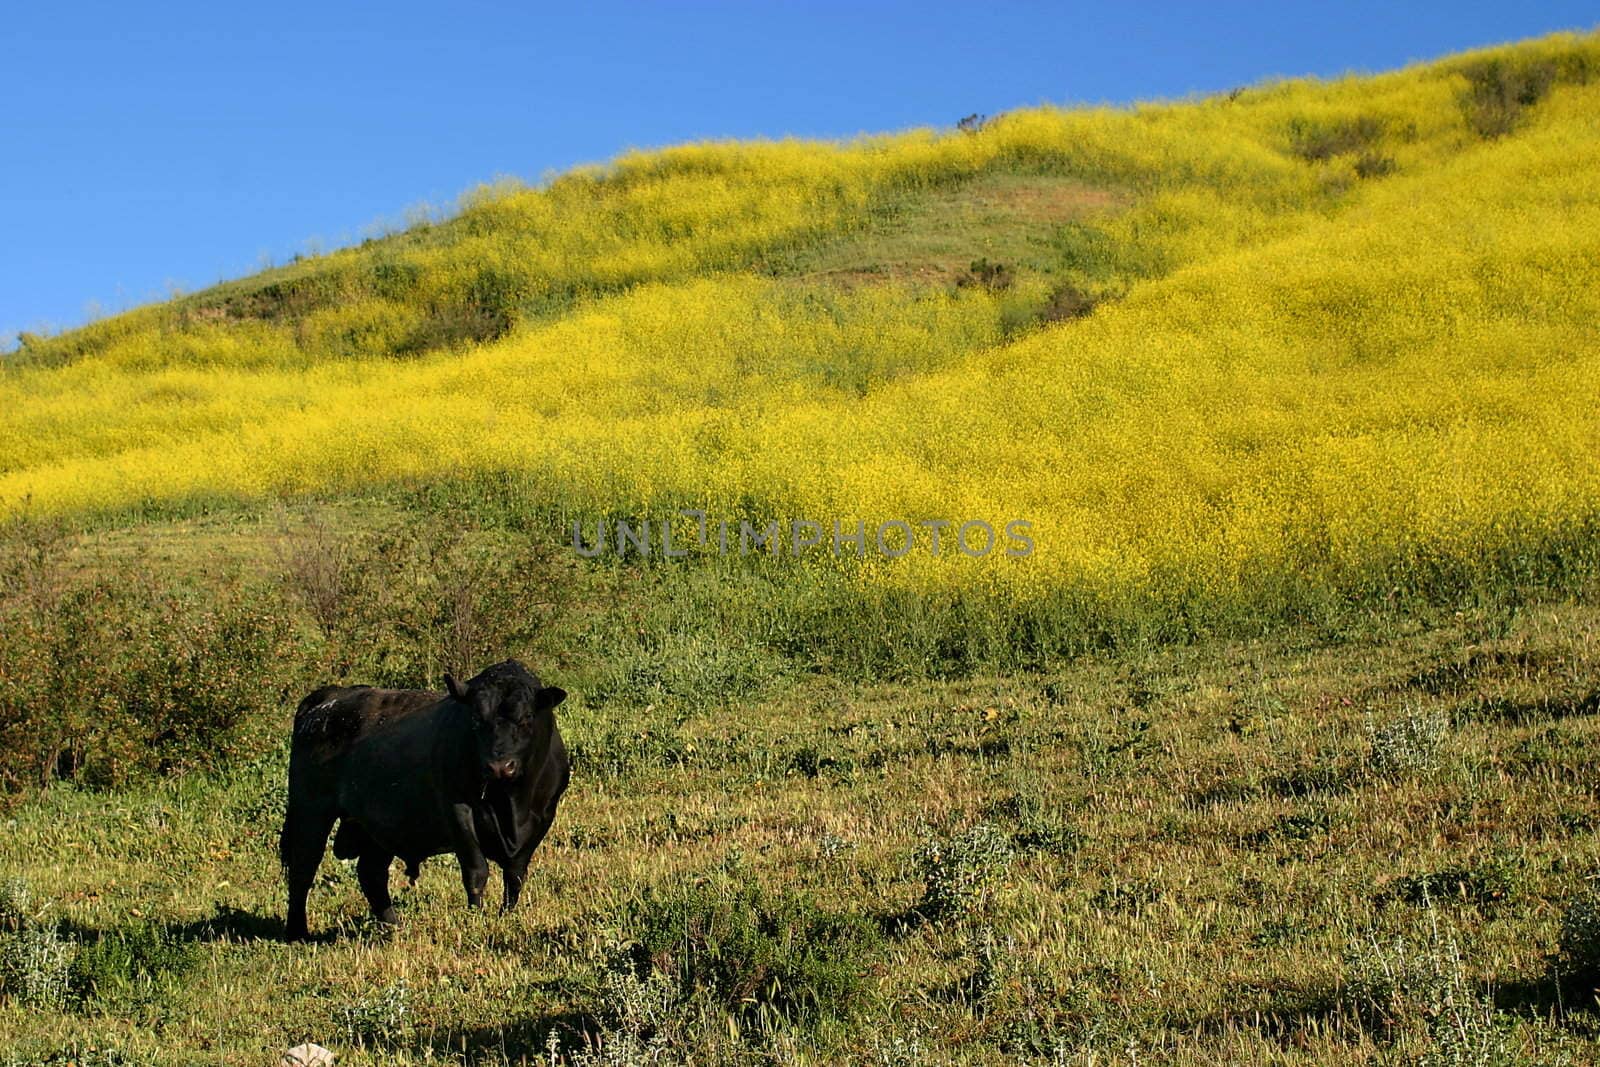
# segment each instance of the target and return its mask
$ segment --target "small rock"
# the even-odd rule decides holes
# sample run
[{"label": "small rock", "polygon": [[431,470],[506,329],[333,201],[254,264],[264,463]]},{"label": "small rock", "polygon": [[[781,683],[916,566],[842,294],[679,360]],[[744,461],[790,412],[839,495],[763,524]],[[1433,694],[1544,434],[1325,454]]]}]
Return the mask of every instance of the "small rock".
[{"label": "small rock", "polygon": [[290,1049],[282,1056],[281,1067],[332,1067],[335,1061],[335,1054],[328,1049],[314,1043],[306,1043]]}]

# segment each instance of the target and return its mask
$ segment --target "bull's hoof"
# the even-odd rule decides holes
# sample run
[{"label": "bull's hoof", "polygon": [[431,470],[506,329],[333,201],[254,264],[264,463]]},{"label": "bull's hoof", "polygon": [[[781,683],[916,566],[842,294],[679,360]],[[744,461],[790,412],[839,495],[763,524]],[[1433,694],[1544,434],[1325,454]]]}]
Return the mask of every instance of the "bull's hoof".
[{"label": "bull's hoof", "polygon": [[301,943],[309,940],[309,930],[303,926],[298,928],[289,928],[285,931],[284,940],[289,943]]},{"label": "bull's hoof", "polygon": [[392,906],[384,909],[380,912],[375,913],[375,919],[380,923],[387,926],[396,926],[399,922],[399,917],[395,909]]}]

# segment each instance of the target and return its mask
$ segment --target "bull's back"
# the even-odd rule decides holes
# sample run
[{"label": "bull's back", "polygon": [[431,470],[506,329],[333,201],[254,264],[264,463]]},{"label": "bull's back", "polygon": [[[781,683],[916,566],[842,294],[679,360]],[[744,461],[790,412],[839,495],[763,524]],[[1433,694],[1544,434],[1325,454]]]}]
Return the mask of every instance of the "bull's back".
[{"label": "bull's back", "polygon": [[419,691],[392,690],[361,686],[349,687],[325,686],[307,695],[299,704],[294,718],[289,771],[291,795],[337,791],[346,757],[369,736],[438,704],[442,694]]},{"label": "bull's back", "polygon": [[381,689],[367,686],[344,687],[326,686],[308,694],[300,703],[294,716],[293,748],[347,748],[361,737],[386,724],[414,714],[442,701],[442,694],[423,691]]}]

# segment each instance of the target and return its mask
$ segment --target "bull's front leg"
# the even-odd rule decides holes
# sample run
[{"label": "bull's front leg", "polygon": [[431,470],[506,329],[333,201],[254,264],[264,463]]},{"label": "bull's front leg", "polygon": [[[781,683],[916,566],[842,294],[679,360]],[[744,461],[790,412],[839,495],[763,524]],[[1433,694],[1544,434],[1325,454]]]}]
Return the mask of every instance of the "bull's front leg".
[{"label": "bull's front leg", "polygon": [[516,907],[525,881],[532,854],[544,838],[550,828],[553,818],[553,810],[550,815],[535,819],[527,842],[522,849],[504,868],[504,892],[502,910],[508,912]]},{"label": "bull's front leg", "polygon": [[452,810],[452,833],[454,850],[460,865],[463,883],[469,906],[475,908],[481,906],[489,872],[488,862],[478,842],[471,807],[464,804],[456,804]]}]

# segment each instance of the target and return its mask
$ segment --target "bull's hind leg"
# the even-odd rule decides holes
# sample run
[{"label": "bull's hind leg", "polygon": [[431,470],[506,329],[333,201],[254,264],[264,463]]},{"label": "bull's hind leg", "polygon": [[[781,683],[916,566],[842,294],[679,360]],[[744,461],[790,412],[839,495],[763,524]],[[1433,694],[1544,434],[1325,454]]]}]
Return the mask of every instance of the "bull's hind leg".
[{"label": "bull's hind leg", "polygon": [[286,922],[286,939],[292,941],[305,940],[308,936],[306,901],[324,852],[328,835],[335,819],[335,815],[291,804],[280,837],[280,859],[284,868],[288,891],[288,902]]},{"label": "bull's hind leg", "polygon": [[360,854],[357,866],[358,881],[375,918],[385,924],[396,924],[398,920],[389,892],[389,870],[394,855],[382,851],[375,846],[371,846]]}]

